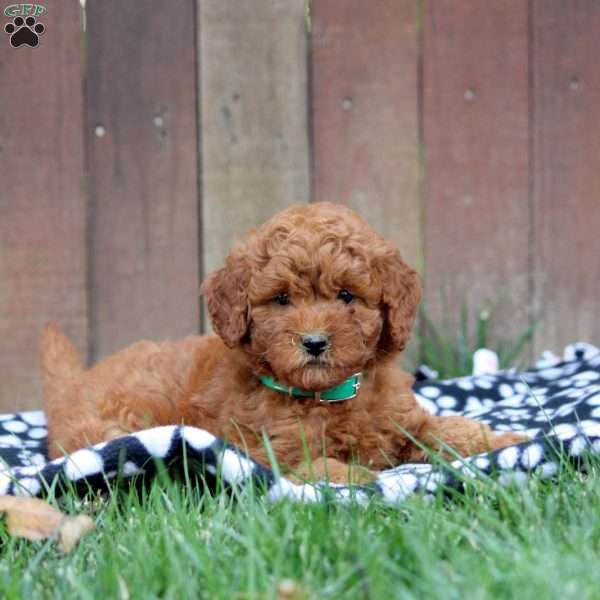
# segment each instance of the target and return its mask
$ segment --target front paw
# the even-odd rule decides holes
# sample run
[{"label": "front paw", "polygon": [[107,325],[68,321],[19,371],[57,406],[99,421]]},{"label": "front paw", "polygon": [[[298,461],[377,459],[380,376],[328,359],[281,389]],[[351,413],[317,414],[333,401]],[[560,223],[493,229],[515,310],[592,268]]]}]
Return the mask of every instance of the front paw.
[{"label": "front paw", "polygon": [[332,458],[320,457],[312,461],[304,462],[295,469],[290,478],[294,481],[303,483],[308,482],[328,481],[333,483],[337,483],[349,485],[364,485],[376,480],[377,473],[357,464],[347,464]]},{"label": "front paw", "polygon": [[513,433],[506,433],[502,434],[496,434],[490,441],[491,449],[496,450],[528,441],[530,441],[528,437],[521,434]]}]

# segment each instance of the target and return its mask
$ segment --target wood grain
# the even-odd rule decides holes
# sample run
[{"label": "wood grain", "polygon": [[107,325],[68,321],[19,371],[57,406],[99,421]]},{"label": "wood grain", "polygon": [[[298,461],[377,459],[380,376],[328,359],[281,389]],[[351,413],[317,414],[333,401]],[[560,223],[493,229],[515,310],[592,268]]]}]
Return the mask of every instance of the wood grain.
[{"label": "wood grain", "polygon": [[412,1],[382,0],[367,2],[360,0],[315,0],[312,4],[312,118],[314,199],[345,203],[358,211],[379,231],[397,244],[406,260],[413,265],[422,268],[419,185],[418,98],[417,73],[418,60],[417,3]]},{"label": "wood grain", "polygon": [[532,19],[533,26],[534,160],[534,277],[535,309],[544,316],[536,335],[536,352],[548,348],[560,352],[566,343],[581,340],[600,344],[600,319],[598,313],[598,294],[600,290],[600,75],[597,58],[600,23],[600,4],[593,0],[575,0],[568,2],[557,0],[534,0]]},{"label": "wood grain", "polygon": [[199,72],[201,95],[203,270],[206,274],[220,266],[234,239],[290,204],[308,202],[310,193],[307,112],[307,80],[306,37],[303,0],[257,0],[250,2],[221,0],[199,3],[198,24],[200,33]]},{"label": "wood grain", "polygon": [[[494,2],[437,0],[429,3],[424,17],[423,50],[423,121],[425,161],[425,227],[426,299],[434,318],[448,320],[454,331],[462,307],[466,302],[474,314],[490,303],[500,302],[494,321],[496,335],[510,338],[521,334],[528,326],[529,245],[530,241],[529,188],[528,2],[524,0],[506,0]],[[447,295],[446,307],[440,299],[443,288]]]},{"label": "wood grain", "polygon": [[152,0],[139,3],[114,0],[87,0],[88,54],[86,135],[88,140],[90,207],[90,260],[92,343],[92,360],[103,356],[140,338],[174,338],[195,332],[199,328],[198,223],[194,0],[180,0],[168,3]]},{"label": "wood grain", "polygon": [[85,215],[82,126],[83,113],[81,44],[82,34],[78,2],[58,0],[47,6],[48,12],[38,19],[46,29],[37,48],[23,46],[13,48],[2,30],[0,57],[0,176],[2,188],[0,196],[0,412],[41,406],[40,380],[38,372],[38,340],[44,323],[52,318],[59,321],[81,352],[85,352],[87,341],[87,312],[85,266]]}]

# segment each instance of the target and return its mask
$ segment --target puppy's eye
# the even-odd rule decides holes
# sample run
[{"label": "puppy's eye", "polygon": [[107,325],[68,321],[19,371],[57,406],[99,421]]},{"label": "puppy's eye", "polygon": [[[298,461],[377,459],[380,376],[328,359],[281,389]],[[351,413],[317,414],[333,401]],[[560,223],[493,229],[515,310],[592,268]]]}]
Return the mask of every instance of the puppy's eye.
[{"label": "puppy's eye", "polygon": [[344,289],[343,289],[339,292],[337,297],[343,301],[347,304],[351,303],[354,298],[354,297],[351,293]]},{"label": "puppy's eye", "polygon": [[290,299],[287,293],[279,293],[274,299],[275,302],[282,306],[290,304]]}]

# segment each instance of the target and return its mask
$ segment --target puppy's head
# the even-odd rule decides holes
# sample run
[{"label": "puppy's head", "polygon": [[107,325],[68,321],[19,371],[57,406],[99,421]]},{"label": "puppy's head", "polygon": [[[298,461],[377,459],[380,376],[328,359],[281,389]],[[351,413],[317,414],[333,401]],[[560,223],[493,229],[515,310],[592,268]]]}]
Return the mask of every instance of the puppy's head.
[{"label": "puppy's head", "polygon": [[402,350],[408,341],[420,297],[419,276],[403,262],[398,251],[368,226],[363,219],[346,207],[325,203],[315,203],[290,208],[274,217],[250,235],[230,253],[224,267],[209,276],[203,286],[208,311],[215,330],[229,347],[240,347],[247,355],[255,373],[271,375],[279,382],[317,392],[332,387],[381,358]]}]

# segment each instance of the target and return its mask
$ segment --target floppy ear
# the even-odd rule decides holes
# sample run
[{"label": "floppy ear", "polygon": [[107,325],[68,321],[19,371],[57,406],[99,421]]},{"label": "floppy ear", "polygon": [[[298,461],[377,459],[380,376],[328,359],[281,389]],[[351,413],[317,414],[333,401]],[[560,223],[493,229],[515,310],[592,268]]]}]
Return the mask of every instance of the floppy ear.
[{"label": "floppy ear", "polygon": [[230,348],[236,346],[245,335],[249,324],[249,309],[247,295],[247,289],[250,277],[250,270],[241,260],[229,258],[225,267],[216,271],[209,275],[202,285],[201,292],[206,299],[208,313],[215,331]]},{"label": "floppy ear", "polygon": [[421,296],[421,288],[420,277],[416,272],[403,262],[398,251],[395,250],[386,256],[381,266],[382,288],[382,309],[384,317],[384,324],[379,343],[380,350],[386,352],[403,351],[410,337],[411,330],[415,320]]}]

